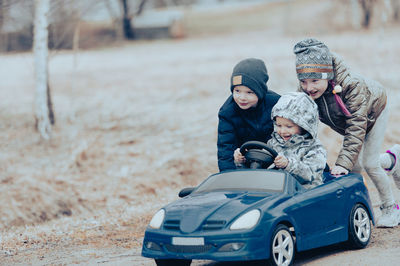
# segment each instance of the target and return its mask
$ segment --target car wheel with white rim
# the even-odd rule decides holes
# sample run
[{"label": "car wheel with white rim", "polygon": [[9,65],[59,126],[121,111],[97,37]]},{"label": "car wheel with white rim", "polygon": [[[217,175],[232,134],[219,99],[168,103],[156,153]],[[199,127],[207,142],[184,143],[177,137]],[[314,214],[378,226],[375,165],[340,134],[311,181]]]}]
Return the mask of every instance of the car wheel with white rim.
[{"label": "car wheel with white rim", "polygon": [[270,258],[269,260],[271,265],[291,265],[294,259],[294,255],[295,249],[294,241],[291,233],[288,227],[282,224],[281,224],[276,227],[272,237],[271,248],[270,252],[271,252]]},{"label": "car wheel with white rim", "polygon": [[351,248],[363,248],[367,246],[370,240],[371,234],[371,221],[368,213],[365,207],[361,204],[357,204],[352,207],[349,219],[349,238],[348,242]]}]

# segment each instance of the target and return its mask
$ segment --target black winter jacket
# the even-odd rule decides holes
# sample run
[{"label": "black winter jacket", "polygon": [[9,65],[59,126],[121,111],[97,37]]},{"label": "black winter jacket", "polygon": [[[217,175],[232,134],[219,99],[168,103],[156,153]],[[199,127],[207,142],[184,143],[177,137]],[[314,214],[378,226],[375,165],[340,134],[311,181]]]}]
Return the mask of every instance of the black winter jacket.
[{"label": "black winter jacket", "polygon": [[219,119],[218,130],[218,138],[217,142],[218,152],[218,164],[220,172],[227,170],[236,168],[233,155],[235,150],[247,141],[253,140],[265,142],[266,143],[271,137],[273,130],[273,123],[271,119],[271,111],[273,107],[279,99],[280,95],[270,90],[265,95],[261,101],[259,101],[256,107],[246,110],[242,110],[235,102],[232,95],[228,98],[220,109],[218,115]]}]

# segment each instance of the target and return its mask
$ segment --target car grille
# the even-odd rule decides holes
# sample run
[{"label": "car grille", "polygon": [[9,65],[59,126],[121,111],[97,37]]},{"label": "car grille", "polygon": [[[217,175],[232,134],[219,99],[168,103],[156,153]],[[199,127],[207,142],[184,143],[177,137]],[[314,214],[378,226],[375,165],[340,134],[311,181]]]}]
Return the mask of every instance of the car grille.
[{"label": "car grille", "polygon": [[[226,222],[227,221],[221,220],[210,220],[208,221],[207,221],[202,225],[201,230],[206,231],[219,230],[223,228],[225,226]],[[178,220],[166,220],[163,226],[165,230],[179,231],[180,229],[180,221]]]},{"label": "car grille", "polygon": [[206,221],[202,227],[202,230],[206,231],[211,230],[217,230],[222,229],[225,225],[226,222],[222,220],[208,220],[210,221]]},{"label": "car grille", "polygon": [[212,245],[193,246],[179,245],[166,244],[165,247],[169,252],[180,253],[204,253],[209,251],[212,247]]},{"label": "car grille", "polygon": [[172,230],[177,231],[179,230],[180,222],[179,220],[168,220],[164,222],[164,229],[167,230]]}]

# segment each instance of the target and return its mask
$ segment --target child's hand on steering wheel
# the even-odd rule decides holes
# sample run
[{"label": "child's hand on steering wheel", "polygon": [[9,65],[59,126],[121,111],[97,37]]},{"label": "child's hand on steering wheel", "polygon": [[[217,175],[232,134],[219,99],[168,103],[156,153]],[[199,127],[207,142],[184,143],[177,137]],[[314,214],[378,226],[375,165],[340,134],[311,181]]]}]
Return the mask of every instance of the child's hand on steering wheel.
[{"label": "child's hand on steering wheel", "polygon": [[234,162],[237,164],[244,163],[246,161],[245,156],[242,155],[240,151],[240,148],[237,148],[234,152]]},{"label": "child's hand on steering wheel", "polygon": [[288,159],[286,157],[282,155],[279,155],[275,158],[274,163],[276,168],[286,168],[286,167],[288,164]]}]

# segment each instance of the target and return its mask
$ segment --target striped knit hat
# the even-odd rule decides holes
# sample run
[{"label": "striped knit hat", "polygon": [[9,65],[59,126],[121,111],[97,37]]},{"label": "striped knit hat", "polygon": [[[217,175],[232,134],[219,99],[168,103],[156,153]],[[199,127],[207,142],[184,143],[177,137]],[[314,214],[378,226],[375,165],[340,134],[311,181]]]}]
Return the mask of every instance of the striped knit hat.
[{"label": "striped knit hat", "polygon": [[332,56],[327,46],[323,43],[313,38],[308,38],[297,43],[294,47],[294,52],[296,56],[296,69],[297,75],[299,80],[308,79],[323,79],[332,80],[334,76],[332,58]]}]

